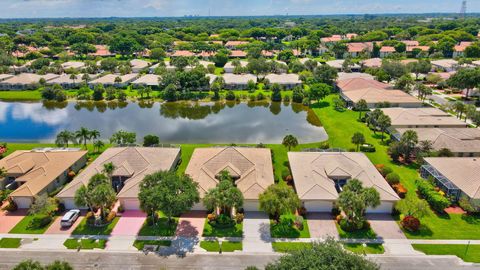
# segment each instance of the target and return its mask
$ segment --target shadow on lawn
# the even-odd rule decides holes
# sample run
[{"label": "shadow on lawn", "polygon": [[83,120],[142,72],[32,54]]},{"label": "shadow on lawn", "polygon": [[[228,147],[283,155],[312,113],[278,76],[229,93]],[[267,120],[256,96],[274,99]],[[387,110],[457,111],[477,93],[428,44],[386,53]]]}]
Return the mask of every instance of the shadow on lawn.
[{"label": "shadow on lawn", "polygon": [[473,215],[463,214],[461,218],[461,219],[470,224],[475,225],[480,225],[480,215]]},{"label": "shadow on lawn", "polygon": [[310,106],[311,108],[316,109],[326,108],[330,106],[330,103],[327,101],[323,101],[315,103]]}]

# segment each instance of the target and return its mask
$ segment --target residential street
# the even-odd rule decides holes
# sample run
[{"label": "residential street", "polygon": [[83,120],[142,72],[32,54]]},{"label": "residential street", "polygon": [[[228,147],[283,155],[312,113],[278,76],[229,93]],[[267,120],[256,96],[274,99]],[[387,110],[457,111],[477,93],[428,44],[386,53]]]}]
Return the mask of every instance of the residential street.
[{"label": "residential street", "polygon": [[[114,253],[82,252],[78,253],[70,252],[33,252],[24,250],[20,251],[4,251],[3,249],[0,253],[0,269],[10,269],[19,262],[27,258],[29,258],[46,263],[50,262],[56,259],[63,259],[69,262],[77,269],[83,269],[87,270],[92,269],[157,269],[224,269],[228,270],[233,269],[237,269],[242,270],[249,266],[255,265],[261,269],[269,262],[274,260],[281,255],[225,254],[221,255],[215,254],[192,254],[183,258],[172,256],[166,258],[153,254],[146,255],[139,253]],[[447,269],[451,270],[462,269],[480,269],[480,267],[462,263],[455,257],[436,256],[402,257],[389,257],[383,256],[379,257],[371,256],[371,258],[380,264],[383,269],[396,270],[413,269],[432,270]]]}]

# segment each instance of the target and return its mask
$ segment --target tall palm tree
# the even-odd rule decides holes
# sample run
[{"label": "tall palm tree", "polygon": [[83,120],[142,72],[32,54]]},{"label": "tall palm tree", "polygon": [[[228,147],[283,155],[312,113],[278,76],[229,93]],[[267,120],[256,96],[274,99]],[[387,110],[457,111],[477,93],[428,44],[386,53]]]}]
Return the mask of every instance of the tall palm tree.
[{"label": "tall palm tree", "polygon": [[90,140],[91,132],[87,128],[81,127],[80,130],[76,131],[75,133],[75,137],[78,139],[79,143],[83,143],[85,150],[87,147],[87,141]]},{"label": "tall palm tree", "polygon": [[85,81],[86,85],[90,80],[90,78],[89,74],[84,73],[86,74],[82,75],[82,80]]},{"label": "tall palm tree", "polygon": [[104,167],[102,171],[104,173],[109,177],[110,181],[112,180],[112,175],[114,171],[116,168],[116,167],[111,161],[110,163],[106,163],[102,166]]},{"label": "tall palm tree", "polygon": [[98,140],[96,142],[95,140],[93,144],[94,150],[96,153],[100,152],[100,151],[104,146],[105,145],[102,141]]},{"label": "tall palm tree", "polygon": [[72,73],[69,78],[73,81],[73,84],[75,84],[75,80],[77,79],[77,75],[74,73]]},{"label": "tall palm tree", "polygon": [[74,144],[76,143],[76,139],[74,134],[71,132],[67,130],[64,130],[57,134],[56,140],[55,142],[57,146],[64,146],[68,148],[70,142],[74,143]]},{"label": "tall palm tree", "polygon": [[90,140],[98,140],[96,139],[100,138],[100,132],[97,130],[91,130],[90,133]]}]

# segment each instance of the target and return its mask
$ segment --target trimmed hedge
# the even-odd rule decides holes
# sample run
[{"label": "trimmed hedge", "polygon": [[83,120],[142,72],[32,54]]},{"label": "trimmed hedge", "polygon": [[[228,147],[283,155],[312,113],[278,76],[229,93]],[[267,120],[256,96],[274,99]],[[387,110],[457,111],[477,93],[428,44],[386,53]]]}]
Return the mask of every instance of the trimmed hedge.
[{"label": "trimmed hedge", "polygon": [[443,212],[445,208],[449,207],[452,203],[448,199],[435,190],[435,187],[429,182],[425,180],[417,180],[416,182],[418,189],[418,191],[423,198],[427,201],[434,210],[440,213],[442,213]]}]

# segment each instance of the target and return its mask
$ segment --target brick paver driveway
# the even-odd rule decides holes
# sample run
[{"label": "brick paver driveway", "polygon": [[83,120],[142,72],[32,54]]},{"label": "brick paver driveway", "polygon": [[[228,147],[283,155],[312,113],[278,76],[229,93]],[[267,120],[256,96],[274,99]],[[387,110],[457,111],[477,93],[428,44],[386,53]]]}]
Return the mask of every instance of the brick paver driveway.
[{"label": "brick paver driveway", "polygon": [[367,214],[367,218],[370,223],[372,228],[379,238],[386,239],[406,239],[406,237],[396,222],[390,214]]},{"label": "brick paver driveway", "polygon": [[52,224],[47,230],[45,233],[46,234],[63,234],[67,235],[71,234],[80,223],[84,217],[85,213],[82,212],[81,215],[71,227],[65,228],[61,227],[61,224],[60,224],[62,216],[56,218],[56,219]]},{"label": "brick paver driveway", "polygon": [[27,215],[27,210],[23,209],[20,209],[14,212],[9,212],[1,210],[0,211],[0,233],[7,233],[19,222]]},{"label": "brick paver driveway", "polygon": [[320,238],[325,239],[330,236],[336,239],[340,238],[339,237],[337,229],[335,225],[335,221],[330,213],[307,213],[307,221],[310,232],[311,238]]},{"label": "brick paver driveway", "polygon": [[114,228],[111,234],[113,236],[132,236],[137,235],[144,223],[146,218],[146,214],[139,210],[126,210],[122,215],[118,222]]},{"label": "brick paver driveway", "polygon": [[186,237],[193,237],[202,236],[203,231],[206,217],[206,212],[202,211],[191,211],[191,212],[184,214],[180,217],[175,236]]}]

